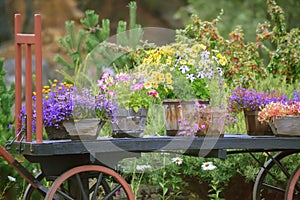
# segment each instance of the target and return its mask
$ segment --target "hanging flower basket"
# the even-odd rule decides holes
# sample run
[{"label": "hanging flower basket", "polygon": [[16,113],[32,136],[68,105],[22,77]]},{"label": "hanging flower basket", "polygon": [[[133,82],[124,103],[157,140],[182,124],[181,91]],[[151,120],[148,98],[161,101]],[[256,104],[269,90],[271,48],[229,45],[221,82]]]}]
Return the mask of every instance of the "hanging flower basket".
[{"label": "hanging flower basket", "polygon": [[270,126],[273,132],[276,136],[285,136],[300,137],[300,116],[287,116],[280,118],[276,118],[272,117],[269,123]]}]

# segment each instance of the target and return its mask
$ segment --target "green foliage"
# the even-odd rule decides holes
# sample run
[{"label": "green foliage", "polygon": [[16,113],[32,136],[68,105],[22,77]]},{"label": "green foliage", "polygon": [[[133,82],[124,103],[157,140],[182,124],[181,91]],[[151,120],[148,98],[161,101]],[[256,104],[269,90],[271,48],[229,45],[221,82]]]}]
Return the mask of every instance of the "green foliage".
[{"label": "green foliage", "polygon": [[[256,38],[256,34],[255,32],[257,24],[261,22],[262,19],[267,19],[268,17],[267,9],[265,0],[254,0],[250,1],[230,0],[231,1],[223,0],[212,0],[208,1],[204,0],[187,0],[188,4],[185,6],[180,8],[175,15],[175,17],[181,20],[186,24],[189,24],[191,20],[189,16],[192,14],[198,15],[201,19],[206,20],[211,20],[221,11],[219,10],[224,10],[224,14],[222,17],[222,23],[217,25],[221,35],[228,35],[235,27],[242,24],[245,31],[245,37],[246,41],[254,41]],[[299,1],[297,0],[275,0],[285,11],[285,17],[288,23],[286,25],[287,31],[293,27],[299,27]]]},{"label": "green foliage", "polygon": [[[5,83],[5,76],[6,72],[3,67],[4,59],[0,57],[0,145],[4,146],[6,143],[8,138],[12,137],[13,135],[13,126],[12,126],[14,119],[12,113],[13,112],[12,107],[14,103],[14,86],[13,84],[8,88]],[[2,199],[5,194],[12,186],[16,186],[16,182],[12,182],[6,177],[11,176],[16,177],[16,173],[11,166],[8,165],[6,161],[4,161],[0,156],[0,167],[1,171],[0,180],[0,199]]]},{"label": "green foliage", "polygon": [[[267,8],[267,12],[264,16],[270,15],[270,21],[258,24],[255,37],[256,41],[252,42],[246,41],[244,31],[248,31],[247,27],[247,23],[241,23],[244,27],[238,26],[233,30],[228,33],[228,40],[220,34],[221,27],[225,27],[223,17],[226,17],[221,10],[220,16],[210,21],[202,21],[198,16],[193,15],[190,22],[181,33],[197,40],[201,43],[207,46],[212,50],[216,49],[225,54],[229,61],[229,65],[224,70],[225,76],[229,85],[241,85],[245,87],[254,86],[257,80],[265,78],[270,73],[277,77],[285,76],[288,82],[292,82],[299,79],[300,69],[299,60],[300,49],[299,28],[291,28],[288,32],[287,25],[287,21],[285,18],[285,13],[281,7],[277,5],[276,0],[271,0],[266,3]],[[196,10],[191,13],[198,13],[197,10],[211,4],[206,4],[191,0],[191,7]],[[245,2],[241,3],[234,1],[225,3],[229,5],[222,5],[225,7],[230,5],[235,7],[240,4],[247,5],[252,8],[254,3]],[[268,54],[269,58],[264,55]]]},{"label": "green foliage", "polygon": [[0,135],[8,137],[11,136],[12,130],[9,129],[9,125],[12,125],[13,121],[12,111],[12,107],[14,103],[14,85],[11,85],[8,89],[5,83],[5,75],[6,73],[3,67],[4,58],[0,58]]},{"label": "green foliage", "polygon": [[[285,76],[289,82],[297,81],[300,77],[300,32],[299,28],[292,28],[289,32],[286,28],[286,23],[285,14],[282,8],[278,6],[275,0],[267,1],[268,12],[271,18],[271,20],[258,25],[257,30],[257,40],[259,45],[268,53],[270,57],[270,61],[267,66],[268,71],[277,77]],[[271,48],[268,44],[272,44]]]},{"label": "green foliage", "polygon": [[[65,69],[57,71],[67,79],[72,82],[71,75],[78,73],[82,73],[82,68],[86,68],[88,64],[93,64],[97,69],[99,75],[102,67],[109,67],[113,66],[122,67],[128,65],[128,57],[122,55],[127,54],[128,51],[120,48],[116,55],[115,52],[107,52],[102,49],[99,44],[105,45],[104,41],[108,39],[110,35],[110,19],[102,19],[102,25],[99,24],[99,15],[92,10],[86,10],[85,17],[80,20],[82,26],[84,26],[77,31],[74,21],[66,21],[66,29],[67,35],[64,37],[59,39],[58,43],[65,51],[66,55],[56,55],[55,61],[62,65]],[[130,30],[127,31],[127,26],[125,21],[119,21],[117,31],[117,46],[123,46],[134,47],[139,43],[143,33],[140,25],[136,23],[136,2],[130,2],[129,7],[130,21],[129,26]],[[94,63],[85,63],[89,59]],[[103,60],[109,61],[106,64]],[[101,58],[98,58],[100,54]]]},{"label": "green foliage", "polygon": [[220,35],[217,25],[221,19],[221,15],[214,19],[210,22],[206,21],[202,21],[198,16],[194,15],[192,17],[192,23],[187,25],[183,30],[179,31],[180,34],[185,35],[198,41],[198,42],[207,46],[210,51],[218,51],[222,54],[225,55],[228,61],[228,65],[224,66],[223,69],[224,75],[229,85],[239,85],[248,86],[254,82],[256,82],[258,78],[264,77],[267,73],[262,60],[259,56],[258,49],[257,45],[252,42],[245,42],[244,37],[243,29],[240,27],[238,27],[233,31],[229,34],[229,41]]}]

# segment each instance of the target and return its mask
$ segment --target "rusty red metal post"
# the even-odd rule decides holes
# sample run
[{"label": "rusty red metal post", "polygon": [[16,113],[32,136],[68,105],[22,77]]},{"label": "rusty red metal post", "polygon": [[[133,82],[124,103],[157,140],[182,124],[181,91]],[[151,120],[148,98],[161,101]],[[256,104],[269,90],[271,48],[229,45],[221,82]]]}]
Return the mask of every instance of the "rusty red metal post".
[{"label": "rusty red metal post", "polygon": [[36,142],[38,143],[43,142],[42,136],[43,128],[43,123],[42,102],[42,47],[41,28],[42,30],[41,23],[41,17],[38,13],[35,16],[34,28],[35,38],[35,46],[36,66],[36,117],[37,115],[36,122]]},{"label": "rusty red metal post", "polygon": [[[21,129],[21,121],[19,117],[20,112],[22,105],[22,63],[21,65],[22,59],[21,53],[22,51],[21,44],[20,44],[15,41],[15,125],[16,135]],[[21,32],[21,26],[22,28],[21,21],[21,16],[20,14],[16,14],[15,17],[15,36]],[[20,136],[19,135],[18,140],[20,140]]]},{"label": "rusty red metal post", "polygon": [[[15,18],[15,82],[16,86],[15,93],[15,117],[16,133],[19,133],[22,127],[21,121],[19,117],[22,105],[22,45],[25,45],[25,93],[26,113],[27,117],[26,132],[26,141],[31,143],[32,139],[32,122],[33,118],[32,105],[32,52],[32,45],[35,45],[36,71],[36,137],[36,142],[39,143],[43,142],[42,136],[43,126],[42,103],[42,52],[41,29],[41,16],[38,14],[35,15],[34,20],[34,34],[22,34],[22,28],[21,15],[16,13]],[[20,140],[20,137],[17,138]]]}]

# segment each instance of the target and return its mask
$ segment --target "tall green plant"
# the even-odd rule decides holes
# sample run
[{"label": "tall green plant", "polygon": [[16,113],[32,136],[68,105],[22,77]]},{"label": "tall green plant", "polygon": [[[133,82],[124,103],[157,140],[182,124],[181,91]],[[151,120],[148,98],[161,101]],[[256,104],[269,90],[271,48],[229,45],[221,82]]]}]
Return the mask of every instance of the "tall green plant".
[{"label": "tall green plant", "polygon": [[[65,78],[71,82],[78,79],[82,74],[87,74],[88,67],[87,65],[96,67],[98,72],[104,67],[122,67],[124,66],[131,67],[133,63],[129,61],[128,53],[132,47],[137,46],[142,36],[143,32],[140,25],[136,23],[136,8],[137,10],[136,2],[130,2],[128,6],[129,8],[130,19],[129,24],[129,29],[127,32],[127,26],[125,21],[119,21],[117,31],[117,44],[108,50],[106,41],[110,35],[110,19],[102,19],[102,25],[99,24],[99,15],[92,10],[87,10],[85,13],[85,17],[80,20],[81,24],[83,27],[76,32],[75,24],[74,21],[66,21],[66,27],[67,35],[64,37],[59,39],[58,44],[66,51],[66,56],[60,55],[56,56],[55,60],[63,66],[64,70],[58,70]],[[131,47],[129,48],[122,48],[124,47]],[[102,46],[106,48],[101,48]]]},{"label": "tall green plant", "polygon": [[12,114],[12,107],[14,103],[14,85],[12,84],[9,89],[6,85],[5,80],[5,76],[6,72],[3,67],[4,58],[0,58],[0,133],[1,137],[5,137],[7,139],[12,133],[12,127],[13,119],[14,121]]},{"label": "tall green plant", "polygon": [[[271,20],[258,25],[256,32],[256,42],[246,42],[244,38],[244,30],[242,26],[237,26],[233,31],[229,33],[229,39],[225,39],[219,32],[218,25],[222,22],[221,20],[222,12],[217,18],[210,21],[202,21],[198,16],[193,15],[191,24],[190,22],[181,33],[197,40],[211,50],[218,49],[222,54],[226,55],[229,61],[229,65],[223,70],[227,79],[229,84],[236,85],[241,85],[245,87],[251,87],[256,86],[258,80],[267,77],[270,73],[277,77],[286,77],[288,82],[293,82],[300,78],[300,28],[293,28],[288,31],[286,27],[286,23],[285,14],[282,8],[278,6],[275,0],[267,0],[268,13]],[[266,58],[262,53],[264,49],[269,54],[269,58]]]},{"label": "tall green plant", "polygon": [[[6,72],[3,67],[4,59],[0,57],[0,145],[4,145],[7,141],[7,139],[13,135],[13,131],[12,126],[14,119],[12,113],[12,109],[14,102],[14,86],[13,84],[9,87],[8,88],[5,82],[5,76]],[[0,180],[0,199],[2,199],[6,192],[14,183],[7,178],[9,176],[15,176],[16,174],[12,167],[10,167],[0,156],[0,167],[1,171]]]},{"label": "tall green plant", "polygon": [[276,77],[286,76],[288,82],[294,82],[300,78],[300,29],[297,27],[293,28],[288,31],[286,27],[287,20],[285,18],[285,14],[282,8],[278,6],[275,0],[267,0],[268,13],[269,13],[271,20],[258,25],[257,30],[257,41],[260,46],[269,54],[270,60],[267,66],[270,73],[271,73]]}]

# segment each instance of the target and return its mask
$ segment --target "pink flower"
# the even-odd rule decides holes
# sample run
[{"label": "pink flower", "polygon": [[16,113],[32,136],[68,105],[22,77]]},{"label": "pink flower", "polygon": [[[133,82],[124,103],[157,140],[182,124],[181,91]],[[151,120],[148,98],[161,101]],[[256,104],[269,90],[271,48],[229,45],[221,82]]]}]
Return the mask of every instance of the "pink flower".
[{"label": "pink flower", "polygon": [[110,96],[114,96],[115,95],[115,91],[113,90],[108,90],[107,92]]},{"label": "pink flower", "polygon": [[158,92],[154,90],[150,90],[148,93],[149,96],[153,96],[154,98],[158,98]]}]

